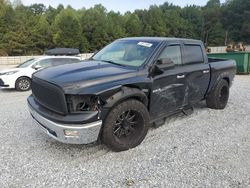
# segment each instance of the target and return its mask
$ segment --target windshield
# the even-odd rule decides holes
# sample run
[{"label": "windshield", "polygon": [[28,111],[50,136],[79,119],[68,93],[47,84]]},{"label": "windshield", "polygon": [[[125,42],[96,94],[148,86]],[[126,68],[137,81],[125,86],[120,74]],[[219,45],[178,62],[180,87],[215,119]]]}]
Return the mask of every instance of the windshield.
[{"label": "windshield", "polygon": [[105,47],[95,55],[94,55],[92,59],[95,60],[100,61],[104,61],[116,64],[127,66],[131,66],[138,67],[142,65],[150,56],[151,54],[158,44],[158,42],[150,42],[135,40],[118,40],[120,41],[116,41]]},{"label": "windshield", "polygon": [[16,67],[19,68],[25,68],[32,64],[32,63],[36,61],[36,59],[35,58],[31,58],[33,59],[28,60],[21,64]]}]

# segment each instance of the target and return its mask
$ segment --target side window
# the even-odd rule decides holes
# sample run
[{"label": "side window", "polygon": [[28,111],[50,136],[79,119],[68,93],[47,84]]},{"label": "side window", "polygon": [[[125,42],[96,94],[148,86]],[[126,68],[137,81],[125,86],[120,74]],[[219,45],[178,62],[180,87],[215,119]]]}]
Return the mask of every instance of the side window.
[{"label": "side window", "polygon": [[43,69],[44,68],[52,66],[52,63],[50,59],[46,59],[42,60],[36,63],[36,65],[40,65]]},{"label": "side window", "polygon": [[184,45],[185,57],[185,64],[191,64],[204,63],[203,51],[202,50],[201,46],[197,45]]},{"label": "side window", "polygon": [[181,49],[180,45],[175,45],[171,46],[167,46],[160,55],[158,59],[169,59],[174,62],[175,65],[181,65],[182,63],[181,53]]},{"label": "side window", "polygon": [[52,66],[56,66],[66,64],[68,61],[68,59],[58,58],[54,58],[52,61]]}]

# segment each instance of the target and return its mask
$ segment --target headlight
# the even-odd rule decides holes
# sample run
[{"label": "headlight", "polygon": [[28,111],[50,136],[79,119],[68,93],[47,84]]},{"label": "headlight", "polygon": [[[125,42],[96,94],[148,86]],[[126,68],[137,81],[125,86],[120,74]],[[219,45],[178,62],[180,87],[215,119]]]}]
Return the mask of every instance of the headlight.
[{"label": "headlight", "polygon": [[8,72],[2,73],[2,75],[12,75],[20,71],[10,71]]},{"label": "headlight", "polygon": [[83,95],[85,96],[77,95],[70,95],[68,96],[67,97],[67,102],[68,108],[70,113],[76,113],[90,111],[99,111],[100,107],[100,100],[98,96],[92,95]]}]

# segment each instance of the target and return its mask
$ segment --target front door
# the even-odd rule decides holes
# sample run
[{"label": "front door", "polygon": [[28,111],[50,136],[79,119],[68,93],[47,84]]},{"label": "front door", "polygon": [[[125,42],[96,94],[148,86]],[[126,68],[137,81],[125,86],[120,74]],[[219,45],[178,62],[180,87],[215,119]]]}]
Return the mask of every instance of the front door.
[{"label": "front door", "polygon": [[181,46],[180,44],[170,44],[172,45],[167,45],[157,59],[168,59],[174,62],[175,67],[165,71],[161,74],[153,77],[153,82],[151,94],[150,113],[152,119],[156,118],[169,113],[169,114],[174,112],[180,108],[182,108],[185,96],[185,92],[187,88],[184,69],[182,65]]}]

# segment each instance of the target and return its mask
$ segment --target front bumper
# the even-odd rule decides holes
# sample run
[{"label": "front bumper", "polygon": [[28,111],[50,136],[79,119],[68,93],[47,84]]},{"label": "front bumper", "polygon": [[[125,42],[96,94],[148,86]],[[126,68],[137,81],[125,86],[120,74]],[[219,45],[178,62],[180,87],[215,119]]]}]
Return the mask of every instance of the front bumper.
[{"label": "front bumper", "polygon": [[7,77],[8,76],[0,76],[0,87],[11,88],[15,88],[15,80]]},{"label": "front bumper", "polygon": [[9,87],[9,85],[5,84],[5,83],[0,77],[0,87]]},{"label": "front bumper", "polygon": [[[36,112],[34,108],[28,103],[30,113],[32,114],[34,124],[36,125],[49,136],[60,142],[71,144],[88,144],[97,141],[102,124],[102,120],[90,123],[84,124],[67,124],[57,123],[45,118],[45,117],[41,116],[38,112]],[[69,136],[64,133],[69,131],[73,131],[71,132],[77,133],[77,135],[71,136]]]}]

